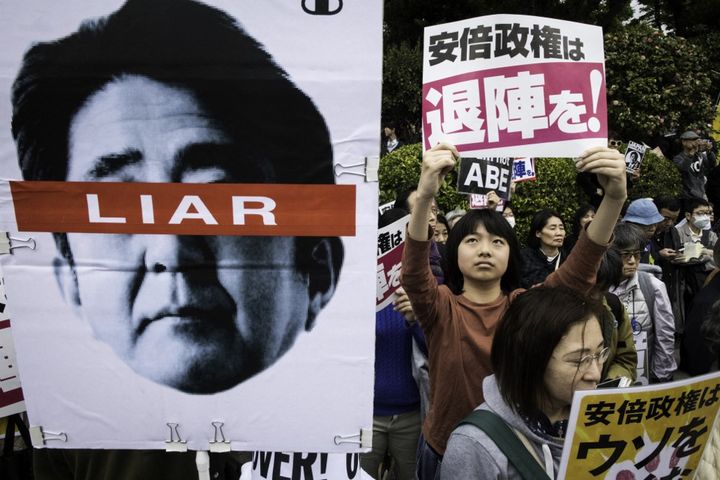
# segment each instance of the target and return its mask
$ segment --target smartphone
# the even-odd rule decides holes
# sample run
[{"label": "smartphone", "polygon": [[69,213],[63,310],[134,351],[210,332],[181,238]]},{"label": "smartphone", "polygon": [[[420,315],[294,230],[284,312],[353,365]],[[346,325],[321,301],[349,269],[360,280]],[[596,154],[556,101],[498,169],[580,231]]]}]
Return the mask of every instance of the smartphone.
[{"label": "smartphone", "polygon": [[618,377],[616,378],[607,380],[603,382],[597,384],[596,388],[618,388],[620,385],[622,378],[623,377]]},{"label": "smartphone", "polygon": [[597,384],[596,388],[623,388],[631,386],[633,384],[632,380],[628,377],[621,376],[613,379],[607,380],[598,384]]}]

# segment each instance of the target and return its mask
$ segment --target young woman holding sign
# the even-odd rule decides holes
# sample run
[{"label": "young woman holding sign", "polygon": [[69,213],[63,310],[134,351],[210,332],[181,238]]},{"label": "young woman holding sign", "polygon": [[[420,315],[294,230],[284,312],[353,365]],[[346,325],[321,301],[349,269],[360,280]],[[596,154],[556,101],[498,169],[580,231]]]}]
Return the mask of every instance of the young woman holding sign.
[{"label": "young woman holding sign", "polygon": [[[451,231],[447,243],[448,273],[446,286],[438,286],[431,272],[427,259],[430,246],[427,218],[432,201],[445,177],[455,166],[458,153],[453,145],[439,144],[424,154],[415,207],[412,212],[403,259],[402,283],[411,301],[396,305],[399,311],[413,310],[428,340],[431,383],[431,405],[423,427],[423,435],[418,453],[418,475],[421,480],[434,478],[451,432],[462,419],[483,401],[482,380],[493,372],[490,363],[490,348],[497,324],[511,303],[523,290],[519,289],[520,255],[515,233],[500,213],[488,210],[475,210],[465,215]],[[546,286],[566,286],[583,293],[592,287],[597,269],[626,196],[624,158],[617,151],[602,147],[595,147],[585,152],[575,163],[579,171],[596,173],[606,193],[595,219],[581,236],[573,253],[561,267],[546,279]]]}]

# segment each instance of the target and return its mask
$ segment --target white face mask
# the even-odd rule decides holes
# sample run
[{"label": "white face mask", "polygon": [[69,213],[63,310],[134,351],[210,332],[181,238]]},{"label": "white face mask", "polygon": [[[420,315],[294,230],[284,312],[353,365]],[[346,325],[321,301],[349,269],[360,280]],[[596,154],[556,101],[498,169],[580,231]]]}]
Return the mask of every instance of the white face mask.
[{"label": "white face mask", "polygon": [[695,227],[704,230],[709,228],[710,226],[710,220],[709,215],[701,214],[703,215],[699,215],[693,216],[692,222]]},{"label": "white face mask", "polygon": [[516,224],[514,216],[509,216],[511,217],[504,217],[513,229],[514,229]]}]

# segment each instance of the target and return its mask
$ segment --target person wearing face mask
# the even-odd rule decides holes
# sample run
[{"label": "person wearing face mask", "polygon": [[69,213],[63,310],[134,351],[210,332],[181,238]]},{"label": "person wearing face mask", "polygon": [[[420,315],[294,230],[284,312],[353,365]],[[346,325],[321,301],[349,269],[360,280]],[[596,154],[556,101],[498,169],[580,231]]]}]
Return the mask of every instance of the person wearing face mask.
[{"label": "person wearing face mask", "polygon": [[692,198],[687,201],[687,209],[685,215],[686,223],[676,226],[680,239],[680,243],[683,245],[688,242],[699,243],[703,246],[700,260],[705,264],[704,271],[709,271],[716,267],[712,258],[712,250],[717,240],[717,235],[710,229],[711,223],[711,208],[709,204],[706,200],[699,198]]},{"label": "person wearing face mask", "polygon": [[515,228],[516,224],[516,223],[513,211],[510,202],[506,203],[503,209],[502,214],[503,216],[513,229]]},{"label": "person wearing face mask", "polygon": [[687,200],[686,205],[685,222],[680,224],[675,227],[678,233],[680,247],[685,246],[686,250],[688,244],[700,244],[701,248],[699,257],[690,257],[687,250],[679,263],[686,263],[688,267],[685,272],[685,303],[688,308],[691,304],[691,300],[704,283],[708,273],[717,267],[712,256],[712,250],[717,240],[717,236],[710,228],[710,204],[702,198],[692,198]]}]

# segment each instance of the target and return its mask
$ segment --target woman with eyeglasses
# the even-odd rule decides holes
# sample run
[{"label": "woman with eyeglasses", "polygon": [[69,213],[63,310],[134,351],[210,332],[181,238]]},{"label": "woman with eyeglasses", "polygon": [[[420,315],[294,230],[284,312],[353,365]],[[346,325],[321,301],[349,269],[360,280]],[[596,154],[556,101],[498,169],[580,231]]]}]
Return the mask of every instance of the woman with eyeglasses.
[{"label": "woman with eyeglasses", "polygon": [[618,272],[615,284],[610,291],[619,297],[629,315],[639,360],[638,369],[638,381],[643,384],[670,381],[677,367],[674,357],[675,320],[664,283],[649,273],[638,270],[645,237],[643,231],[635,225],[622,222],[615,227],[613,247],[620,255],[622,262]]},{"label": "woman with eyeglasses", "polygon": [[[600,380],[604,362],[608,359],[609,349],[604,343],[601,325],[610,313],[603,304],[564,287],[538,287],[518,296],[508,309],[495,334],[490,358],[494,373],[483,381],[484,402],[452,432],[442,464],[441,479],[555,479],[558,471],[574,391],[594,389]],[[523,476],[516,465],[517,461],[505,455],[499,447],[495,435],[487,430],[488,420],[479,417],[488,413],[499,419],[519,441],[513,450],[515,458],[521,456],[539,472],[531,477]]]}]

